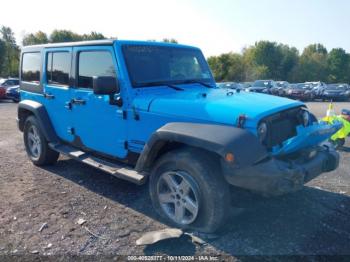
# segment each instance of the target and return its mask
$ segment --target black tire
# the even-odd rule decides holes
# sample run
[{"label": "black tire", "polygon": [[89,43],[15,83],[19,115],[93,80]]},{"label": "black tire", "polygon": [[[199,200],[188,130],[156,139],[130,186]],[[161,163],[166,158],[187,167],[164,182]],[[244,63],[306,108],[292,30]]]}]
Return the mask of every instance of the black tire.
[{"label": "black tire", "polygon": [[[24,126],[23,136],[24,140],[25,148],[28,156],[33,163],[38,166],[51,165],[56,163],[60,154],[49,147],[48,142],[43,134],[37,121],[34,116],[29,116],[26,120]],[[38,135],[34,138],[41,143],[36,145],[38,146],[34,147],[38,150],[32,150],[32,141],[30,137],[35,133]]]},{"label": "black tire", "polygon": [[[206,233],[212,233],[219,230],[226,220],[228,215],[228,210],[230,203],[230,194],[229,185],[220,173],[220,168],[218,159],[208,153],[198,149],[186,147],[186,148],[176,150],[167,153],[157,161],[151,172],[149,187],[151,199],[154,207],[158,214],[169,224],[179,228],[194,230]],[[166,212],[164,208],[165,203],[161,204],[159,197],[161,180],[163,176],[170,173],[175,172],[187,175],[187,180],[191,182],[192,188],[198,193],[193,195],[198,197],[198,211],[196,217],[192,216],[193,221],[189,223],[179,223],[170,217]],[[174,215],[177,200],[174,199]],[[171,209],[172,203],[167,203]],[[185,214],[190,212],[185,208]],[[184,200],[182,197],[180,200]]]},{"label": "black tire", "polygon": [[13,99],[11,100],[15,103],[19,103],[19,100],[17,99]]}]

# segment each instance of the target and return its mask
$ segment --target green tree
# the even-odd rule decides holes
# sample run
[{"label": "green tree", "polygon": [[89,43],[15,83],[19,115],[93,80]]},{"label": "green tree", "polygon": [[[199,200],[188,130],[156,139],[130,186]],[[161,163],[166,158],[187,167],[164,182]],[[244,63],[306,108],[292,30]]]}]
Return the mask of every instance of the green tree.
[{"label": "green tree", "polygon": [[294,78],[299,82],[310,81],[327,81],[327,49],[323,45],[319,44],[313,44],[306,47],[300,57],[298,66],[294,73]]},{"label": "green tree", "polygon": [[348,70],[350,66],[350,55],[346,53],[345,49],[339,48],[335,48],[330,51],[328,55],[327,62],[329,76],[328,74],[328,81],[331,82],[345,82],[350,80],[348,74]]},{"label": "green tree", "polygon": [[211,68],[212,71],[217,82],[218,81],[241,81],[245,78],[244,71],[244,67],[243,58],[240,54],[230,53],[226,53],[228,54],[223,54],[219,56],[213,56],[208,58],[208,63]]},{"label": "green tree", "polygon": [[80,35],[73,32],[69,30],[55,30],[51,33],[50,38],[50,42],[53,43],[70,42],[81,41],[83,40],[83,36]]},{"label": "green tree", "polygon": [[178,41],[176,39],[172,38],[165,38],[161,41],[168,43],[176,43],[177,45]]},{"label": "green tree", "polygon": [[289,78],[289,75],[292,70],[298,63],[298,58],[299,54],[296,48],[281,44],[277,44],[276,42],[264,41],[260,41],[254,44],[256,45],[250,47],[243,50],[243,55],[246,66],[246,80],[253,80],[259,78],[269,78],[279,80],[284,80]]},{"label": "green tree", "polygon": [[4,41],[0,39],[0,76],[5,76],[6,72],[3,71],[7,71],[5,69],[5,59],[2,59],[5,57],[6,53],[6,45]]},{"label": "green tree", "polygon": [[2,26],[0,30],[0,38],[3,42],[5,46],[5,51],[3,57],[2,71],[2,75],[7,76],[16,76],[18,75],[19,55],[20,50],[16,43],[16,42],[13,31],[9,27],[3,26]]},{"label": "green tree", "polygon": [[25,35],[22,41],[23,46],[31,45],[44,44],[48,43],[49,41],[47,34],[41,31],[39,31],[33,34],[34,33],[32,33]]},{"label": "green tree", "polygon": [[273,42],[265,41],[260,41],[255,44],[254,52],[253,53],[254,56],[253,65],[260,69],[258,71],[264,72],[264,78],[268,78],[277,79],[280,77],[280,66],[283,56],[282,51],[278,47],[277,43]]},{"label": "green tree", "polygon": [[279,47],[282,53],[282,58],[280,62],[279,77],[275,79],[278,80],[291,80],[292,73],[295,68],[297,67],[299,60],[299,51],[294,47],[290,47],[286,45],[280,44]]},{"label": "green tree", "polygon": [[106,39],[106,37],[101,33],[95,32],[93,31],[89,34],[84,34],[82,37],[83,40],[99,40]]}]

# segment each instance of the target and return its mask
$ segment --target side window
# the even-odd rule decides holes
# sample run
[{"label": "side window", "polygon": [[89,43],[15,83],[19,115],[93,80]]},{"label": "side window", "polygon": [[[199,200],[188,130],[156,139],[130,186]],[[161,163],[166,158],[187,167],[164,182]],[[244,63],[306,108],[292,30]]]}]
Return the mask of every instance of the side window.
[{"label": "side window", "polygon": [[24,53],[22,59],[22,69],[21,80],[27,82],[31,82],[37,84],[41,83],[40,82],[40,74],[41,58],[41,54],[38,52],[34,53]]},{"label": "side window", "polygon": [[10,86],[14,85],[13,81],[9,80],[10,81],[7,81],[2,85],[6,86]]},{"label": "side window", "polygon": [[116,77],[115,69],[112,56],[110,52],[106,51],[84,51],[79,53],[78,70],[78,87],[87,88],[92,88],[93,76],[109,76]]},{"label": "side window", "polygon": [[50,52],[48,53],[46,70],[47,76],[47,82],[48,84],[59,85],[69,85],[69,74],[71,66],[71,56],[69,52]]}]

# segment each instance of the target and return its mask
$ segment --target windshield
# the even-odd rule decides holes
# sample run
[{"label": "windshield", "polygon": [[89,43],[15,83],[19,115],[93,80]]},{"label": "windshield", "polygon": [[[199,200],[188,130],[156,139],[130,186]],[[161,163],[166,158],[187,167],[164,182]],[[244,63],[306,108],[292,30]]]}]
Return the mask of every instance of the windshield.
[{"label": "windshield", "polygon": [[328,85],[326,89],[337,90],[344,90],[344,91],[346,90],[346,86],[341,84],[330,84],[332,85]]},{"label": "windshield", "polygon": [[318,82],[315,82],[311,83],[305,83],[313,87],[317,87],[321,84]]},{"label": "windshield", "polygon": [[311,89],[312,87],[312,85],[310,84],[301,83],[303,84],[298,84],[295,86],[294,87],[294,88],[299,89]]},{"label": "windshield", "polygon": [[206,82],[207,83],[213,81],[210,71],[205,59],[200,50],[192,48],[182,48],[162,46],[146,45],[124,45],[122,48],[129,74],[130,79],[134,87],[138,87],[167,84],[179,84],[194,81]]},{"label": "windshield", "polygon": [[283,88],[288,86],[288,83],[286,82],[278,82],[276,83],[277,87],[282,87]]},{"label": "windshield", "polygon": [[258,80],[254,82],[253,87],[265,87],[269,88],[273,86],[272,83],[272,81],[268,81]]},{"label": "windshield", "polygon": [[219,82],[218,87],[223,88],[235,89],[239,88],[239,84],[237,83],[220,83]]}]

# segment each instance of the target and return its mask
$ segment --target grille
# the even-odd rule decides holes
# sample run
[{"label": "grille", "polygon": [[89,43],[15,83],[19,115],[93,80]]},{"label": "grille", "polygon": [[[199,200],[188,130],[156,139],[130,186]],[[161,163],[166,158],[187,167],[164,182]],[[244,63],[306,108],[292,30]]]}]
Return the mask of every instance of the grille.
[{"label": "grille", "polygon": [[299,117],[299,113],[302,108],[298,107],[277,113],[266,118],[262,121],[265,121],[268,127],[268,131],[267,138],[265,144],[268,148],[271,148],[278,145],[281,145],[284,141],[297,135],[296,127],[301,124],[301,120]]}]

